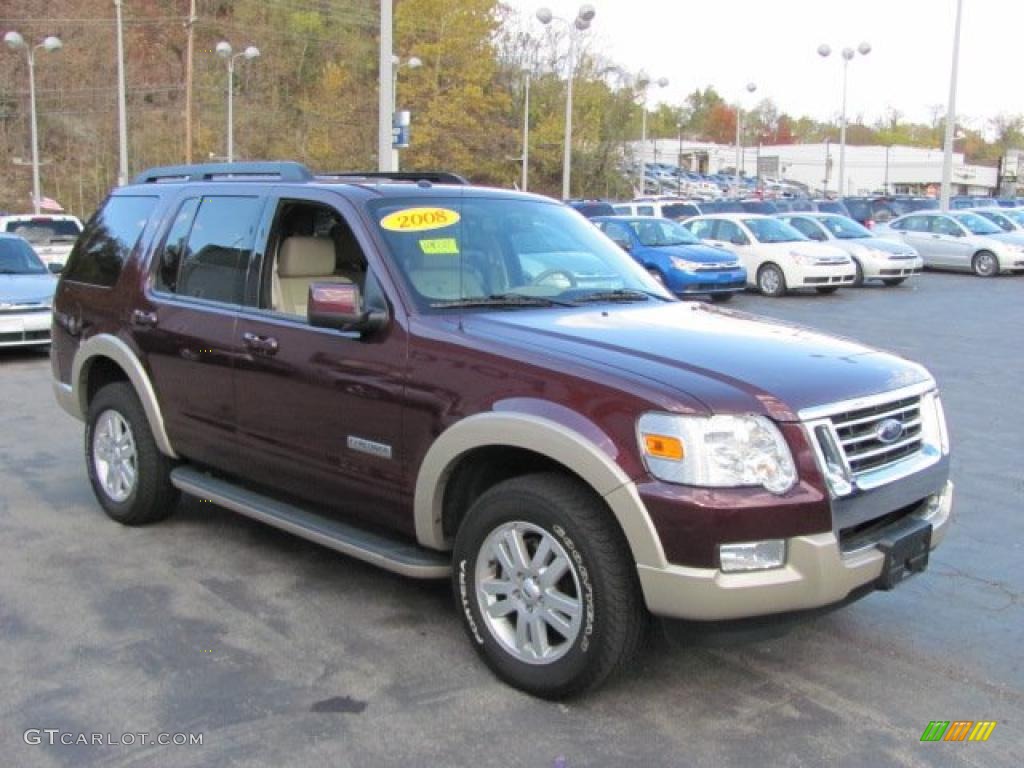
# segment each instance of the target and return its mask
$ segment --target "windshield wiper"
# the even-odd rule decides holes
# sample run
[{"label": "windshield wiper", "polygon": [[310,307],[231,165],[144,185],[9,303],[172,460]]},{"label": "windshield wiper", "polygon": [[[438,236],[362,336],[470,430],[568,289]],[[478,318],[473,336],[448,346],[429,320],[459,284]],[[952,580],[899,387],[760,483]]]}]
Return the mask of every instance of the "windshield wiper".
[{"label": "windshield wiper", "polygon": [[640,290],[628,289],[615,289],[617,290],[597,291],[582,296],[575,299],[575,303],[602,302],[629,302],[646,301],[651,298],[662,299],[662,297],[654,293]]},{"label": "windshield wiper", "polygon": [[489,307],[540,307],[561,306],[568,307],[573,305],[568,302],[555,300],[550,298],[513,293],[505,293],[503,294],[493,294],[489,296],[469,297],[458,299],[434,302],[429,305],[433,308]]}]

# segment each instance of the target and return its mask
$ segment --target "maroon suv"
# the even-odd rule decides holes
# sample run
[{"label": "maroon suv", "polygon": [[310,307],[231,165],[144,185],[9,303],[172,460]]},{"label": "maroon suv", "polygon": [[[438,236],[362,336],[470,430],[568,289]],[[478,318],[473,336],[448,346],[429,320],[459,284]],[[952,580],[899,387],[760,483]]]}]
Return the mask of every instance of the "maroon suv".
[{"label": "maroon suv", "polygon": [[181,490],[393,571],[417,578],[450,578],[468,636],[492,671],[515,686],[544,697],[564,696],[600,683],[635,652],[649,615],[710,621],[788,612],[834,604],[922,569],[948,528],[952,499],[947,432],[935,382],[923,367],[885,353],[785,324],[674,299],[578,212],[543,197],[463,185],[441,174],[409,179],[313,175],[300,164],[277,163],[155,168],[112,194],[92,218],[70,257],[56,296],[52,359],[56,396],[66,411],[85,421],[86,464],[95,495],[110,517],[127,525],[154,522],[171,513]]}]

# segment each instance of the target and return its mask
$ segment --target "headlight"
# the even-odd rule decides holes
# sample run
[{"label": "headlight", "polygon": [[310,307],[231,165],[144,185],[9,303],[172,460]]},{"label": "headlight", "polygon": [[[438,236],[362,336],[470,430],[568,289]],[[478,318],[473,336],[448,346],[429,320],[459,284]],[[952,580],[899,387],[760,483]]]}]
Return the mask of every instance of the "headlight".
[{"label": "headlight", "polygon": [[783,494],[795,485],[797,475],[791,452],[779,429],[767,418],[757,415],[716,415],[709,417],[685,416],[662,413],[647,413],[640,418],[638,424],[639,447],[648,469],[653,476],[667,482],[706,487],[761,486],[774,494]]},{"label": "headlight", "polygon": [[674,268],[682,271],[691,272],[696,271],[699,267],[704,266],[699,262],[695,262],[676,257],[671,257],[671,262]]},{"label": "headlight", "polygon": [[800,253],[796,251],[790,251],[790,255],[794,262],[801,265],[813,265],[816,261],[816,257]]}]

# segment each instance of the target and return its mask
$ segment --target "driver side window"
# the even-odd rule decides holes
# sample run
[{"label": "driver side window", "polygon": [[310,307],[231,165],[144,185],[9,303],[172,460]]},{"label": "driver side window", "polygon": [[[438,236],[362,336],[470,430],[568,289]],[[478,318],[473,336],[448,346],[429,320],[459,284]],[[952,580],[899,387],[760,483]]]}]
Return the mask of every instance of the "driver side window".
[{"label": "driver side window", "polygon": [[750,243],[747,237],[743,234],[738,225],[731,221],[725,220],[719,220],[714,239],[720,241],[738,245],[745,245]]},{"label": "driver side window", "polygon": [[786,222],[795,228],[802,234],[813,240],[819,241],[823,241],[827,239],[825,235],[820,229],[818,225],[811,221],[801,218],[793,218]]},{"label": "driver side window", "polygon": [[932,217],[931,225],[931,229],[933,233],[950,236],[958,237],[963,235],[959,225],[947,218],[943,217]]}]

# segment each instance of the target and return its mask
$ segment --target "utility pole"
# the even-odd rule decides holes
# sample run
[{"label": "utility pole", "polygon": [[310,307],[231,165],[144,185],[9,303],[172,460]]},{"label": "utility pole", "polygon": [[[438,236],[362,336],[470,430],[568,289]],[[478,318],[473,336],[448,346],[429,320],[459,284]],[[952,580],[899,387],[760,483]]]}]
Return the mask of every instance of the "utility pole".
[{"label": "utility pole", "polygon": [[949,211],[952,180],[952,169],[956,114],[956,100],[962,9],[962,0],[957,0],[956,19],[955,23],[949,95],[945,128],[942,179],[940,195],[940,210]]},{"label": "utility pole", "polygon": [[114,0],[116,15],[116,21],[118,68],[118,95],[119,153],[119,163],[118,186],[124,186],[128,181],[127,131],[126,94],[125,67],[123,37],[122,0]]},{"label": "utility pole", "polygon": [[197,20],[196,0],[191,0],[189,17],[185,24],[187,31],[186,76],[185,136],[185,157],[186,163],[192,163],[193,157],[193,83],[194,65],[193,61],[194,55],[194,27]]},{"label": "utility pole", "polygon": [[393,164],[392,143],[394,95],[393,88],[393,0],[380,0],[380,32],[378,105],[378,170],[382,172],[394,172]]}]

